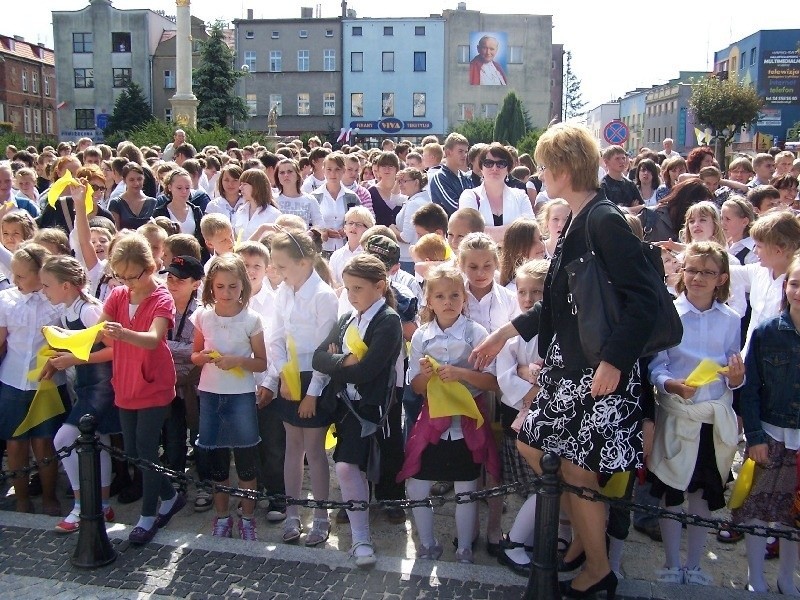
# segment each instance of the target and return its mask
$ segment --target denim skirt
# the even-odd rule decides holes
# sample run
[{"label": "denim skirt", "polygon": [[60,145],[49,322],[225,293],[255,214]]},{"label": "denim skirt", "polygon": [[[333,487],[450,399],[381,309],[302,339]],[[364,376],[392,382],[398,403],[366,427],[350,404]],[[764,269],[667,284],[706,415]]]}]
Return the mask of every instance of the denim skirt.
[{"label": "denim skirt", "polygon": [[218,394],[198,390],[199,404],[199,431],[197,445],[205,449],[249,447],[254,446],[260,442],[255,393],[229,394]]},{"label": "denim skirt", "polygon": [[60,427],[64,422],[71,409],[71,403],[66,385],[62,385],[57,388],[65,411],[48,419],[16,437],[12,435],[27,416],[36,392],[35,390],[20,390],[12,386],[0,383],[0,440],[23,440],[35,438],[53,438]]}]

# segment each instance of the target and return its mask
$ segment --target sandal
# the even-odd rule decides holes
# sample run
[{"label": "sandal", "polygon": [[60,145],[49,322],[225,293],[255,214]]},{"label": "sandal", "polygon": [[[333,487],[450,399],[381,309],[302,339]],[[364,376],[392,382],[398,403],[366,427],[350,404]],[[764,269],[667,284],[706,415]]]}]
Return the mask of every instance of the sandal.
[{"label": "sandal", "polygon": [[316,546],[323,543],[328,539],[330,531],[330,521],[326,518],[315,518],[313,521],[312,527],[306,537],[305,546]]},{"label": "sandal", "polygon": [[725,527],[721,527],[716,536],[717,541],[721,543],[728,544],[733,544],[740,541],[745,537],[742,533],[735,531],[731,531]]},{"label": "sandal", "polygon": [[303,530],[303,527],[300,521],[299,517],[288,517],[284,523],[282,539],[283,539],[284,543],[289,543],[297,541],[300,537]]},{"label": "sandal", "polygon": [[[362,541],[354,543],[350,550],[350,555],[354,557],[356,566],[360,568],[369,568],[374,566],[377,561],[374,550],[374,547],[371,541]],[[356,556],[355,551],[361,547],[369,548],[370,554]]]}]

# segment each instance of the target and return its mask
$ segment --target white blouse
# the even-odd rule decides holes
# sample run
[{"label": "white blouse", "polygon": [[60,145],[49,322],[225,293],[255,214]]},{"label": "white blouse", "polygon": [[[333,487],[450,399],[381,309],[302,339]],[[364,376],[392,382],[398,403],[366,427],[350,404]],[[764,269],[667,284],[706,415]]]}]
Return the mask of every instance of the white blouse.
[{"label": "white blouse", "polygon": [[[534,213],[525,190],[518,189],[505,186],[503,190],[503,196],[502,221],[503,225],[509,225],[519,217],[527,217],[534,218]],[[483,184],[476,188],[464,190],[459,199],[459,208],[470,208],[478,210],[482,215],[487,226],[494,226],[494,219],[488,197]]]},{"label": "white blouse", "polygon": [[257,230],[260,225],[274,222],[281,214],[280,210],[271,205],[258,209],[250,215],[250,202],[245,202],[238,208],[233,216],[232,223],[236,239],[248,240],[253,233]]}]

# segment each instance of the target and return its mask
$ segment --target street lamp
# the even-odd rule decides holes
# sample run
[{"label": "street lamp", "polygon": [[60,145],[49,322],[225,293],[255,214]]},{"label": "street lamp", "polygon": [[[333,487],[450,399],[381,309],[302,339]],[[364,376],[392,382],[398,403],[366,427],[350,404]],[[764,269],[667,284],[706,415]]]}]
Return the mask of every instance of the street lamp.
[{"label": "street lamp", "polygon": [[[247,79],[250,72],[250,68],[248,64],[243,64],[240,68],[241,72],[245,75],[242,77],[243,81],[244,95],[245,103],[247,107],[248,118],[249,120],[250,112],[249,105],[247,99]],[[245,123],[245,129],[247,129],[247,120]]]}]

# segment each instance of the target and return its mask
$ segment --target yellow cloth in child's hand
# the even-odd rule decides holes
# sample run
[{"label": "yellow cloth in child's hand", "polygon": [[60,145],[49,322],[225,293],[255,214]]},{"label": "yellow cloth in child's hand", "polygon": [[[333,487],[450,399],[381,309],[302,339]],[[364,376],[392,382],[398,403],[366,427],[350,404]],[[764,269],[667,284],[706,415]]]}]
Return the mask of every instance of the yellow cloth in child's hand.
[{"label": "yellow cloth in child's hand", "polygon": [[71,352],[75,357],[83,361],[88,360],[92,347],[95,343],[98,335],[103,329],[105,323],[99,323],[91,327],[82,330],[70,331],[63,331],[51,326],[46,326],[42,328],[43,334],[49,345],[54,348]]},{"label": "yellow cloth in child's hand", "polygon": [[[26,416],[11,436],[16,437],[23,434],[53,417],[66,412],[56,385],[51,379],[41,381],[32,401],[28,412]],[[37,353],[36,367],[27,374],[30,381],[37,381],[39,376],[49,357],[55,353],[44,345]]]},{"label": "yellow cloth in child's hand", "polygon": [[727,373],[727,368],[720,365],[714,361],[709,359],[703,359],[685,380],[685,385],[692,387],[700,387],[717,381],[719,374]]},{"label": "yellow cloth in child's hand", "polygon": [[366,355],[368,348],[362,339],[356,326],[352,324],[348,326],[348,327],[345,333],[345,341],[351,353],[357,357],[359,361]]},{"label": "yellow cloth in child's hand", "polygon": [[335,424],[331,424],[326,433],[325,444],[325,449],[330,450],[336,447],[338,439],[337,440],[336,428]]},{"label": "yellow cloth in child's hand", "polygon": [[299,363],[295,342],[292,336],[288,334],[287,339],[288,362],[282,367],[281,372],[288,388],[290,397],[286,399],[299,402],[301,399],[301,383]]},{"label": "yellow cloth in child's hand", "polygon": [[471,393],[461,382],[443,382],[438,375],[439,363],[430,356],[426,356],[433,366],[434,372],[427,385],[427,397],[430,417],[434,418],[461,415],[476,419],[478,429],[483,425],[484,419]]},{"label": "yellow cloth in child's hand", "polygon": [[736,479],[728,504],[728,509],[736,509],[741,507],[749,495],[752,487],[755,463],[752,459],[748,458],[744,462]]},{"label": "yellow cloth in child's hand", "polygon": [[[55,207],[58,200],[66,188],[70,186],[79,184],[78,180],[74,178],[68,169],[65,174],[50,186],[47,197],[48,203],[51,207]],[[91,185],[87,185],[85,197],[86,213],[90,214],[94,208],[93,195],[93,190]]]},{"label": "yellow cloth in child's hand", "polygon": [[[235,367],[227,371],[238,377],[244,377],[246,374],[244,370],[240,367]],[[209,353],[209,357],[215,360],[222,356],[217,350],[213,350]]]}]

